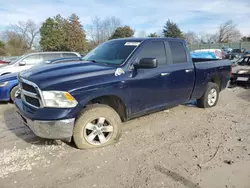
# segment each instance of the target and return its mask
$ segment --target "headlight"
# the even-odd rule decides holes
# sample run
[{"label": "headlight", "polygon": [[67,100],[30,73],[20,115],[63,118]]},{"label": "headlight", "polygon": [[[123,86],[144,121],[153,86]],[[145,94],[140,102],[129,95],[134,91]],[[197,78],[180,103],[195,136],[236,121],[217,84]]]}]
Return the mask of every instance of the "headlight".
[{"label": "headlight", "polygon": [[71,108],[76,106],[78,102],[67,92],[61,91],[42,91],[42,93],[44,100],[45,104],[43,104],[47,107],[67,108]]},{"label": "headlight", "polygon": [[249,72],[250,72],[249,70],[241,70],[237,72],[239,73],[237,74],[245,74]]},{"label": "headlight", "polygon": [[7,85],[9,83],[7,82],[2,82],[1,84],[0,82],[0,87],[3,87]]}]

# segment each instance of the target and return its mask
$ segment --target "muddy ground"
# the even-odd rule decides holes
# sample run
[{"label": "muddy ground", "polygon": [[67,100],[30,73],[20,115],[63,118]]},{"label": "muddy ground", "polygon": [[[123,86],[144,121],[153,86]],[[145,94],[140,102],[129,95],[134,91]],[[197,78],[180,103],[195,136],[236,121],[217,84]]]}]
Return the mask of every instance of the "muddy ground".
[{"label": "muddy ground", "polygon": [[191,105],[181,105],[171,109],[132,120],[123,124],[123,134],[120,142],[112,146],[94,150],[77,150],[72,145],[56,143],[49,140],[38,139],[30,130],[20,123],[13,104],[0,104],[0,188],[27,188],[31,187],[40,188],[64,188],[68,187],[77,188],[136,188],[143,187],[156,188],[160,187],[173,188],[228,188],[250,188],[250,89],[234,88],[222,92],[217,106],[209,109],[201,109]]}]

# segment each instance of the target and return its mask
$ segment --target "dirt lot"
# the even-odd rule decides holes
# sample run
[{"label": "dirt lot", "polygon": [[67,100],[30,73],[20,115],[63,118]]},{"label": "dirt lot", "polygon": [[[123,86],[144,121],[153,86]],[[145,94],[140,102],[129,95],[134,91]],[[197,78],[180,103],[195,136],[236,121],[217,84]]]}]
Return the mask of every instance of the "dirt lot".
[{"label": "dirt lot", "polygon": [[181,105],[171,109],[129,121],[124,124],[122,138],[118,144],[96,150],[78,150],[71,146],[41,139],[33,135],[31,131],[20,123],[15,112],[14,106],[10,104],[0,104],[0,110],[0,188],[7,188],[11,187],[26,188],[32,187],[41,188],[54,187],[90,188],[94,187],[103,188],[133,188],[146,187],[155,188],[159,187],[176,188],[220,188],[224,187],[249,188],[250,184],[250,90],[238,88],[223,90],[217,107],[209,109],[200,109],[194,106]]}]

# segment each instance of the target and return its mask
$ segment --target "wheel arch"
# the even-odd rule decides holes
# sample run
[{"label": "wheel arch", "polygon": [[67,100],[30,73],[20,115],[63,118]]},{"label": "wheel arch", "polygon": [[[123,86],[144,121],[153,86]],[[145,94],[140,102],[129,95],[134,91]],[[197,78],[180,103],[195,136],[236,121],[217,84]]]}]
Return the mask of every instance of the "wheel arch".
[{"label": "wheel arch", "polygon": [[214,83],[218,85],[220,92],[221,90],[221,80],[220,76],[217,75],[212,77],[208,80],[208,84],[210,82]]},{"label": "wheel arch", "polygon": [[5,72],[1,74],[1,76],[9,74],[11,74],[11,72]]},{"label": "wheel arch", "polygon": [[109,106],[115,110],[118,114],[120,117],[122,121],[126,121],[128,118],[128,109],[126,104],[122,98],[116,95],[105,95],[101,96],[97,96],[89,100],[88,101],[84,107],[84,109],[87,105],[96,104],[104,104]]},{"label": "wheel arch", "polygon": [[9,90],[9,94],[8,92],[9,98],[9,100],[13,100],[11,98],[11,93],[14,88],[15,87],[19,85],[17,84],[12,86],[11,87]]}]

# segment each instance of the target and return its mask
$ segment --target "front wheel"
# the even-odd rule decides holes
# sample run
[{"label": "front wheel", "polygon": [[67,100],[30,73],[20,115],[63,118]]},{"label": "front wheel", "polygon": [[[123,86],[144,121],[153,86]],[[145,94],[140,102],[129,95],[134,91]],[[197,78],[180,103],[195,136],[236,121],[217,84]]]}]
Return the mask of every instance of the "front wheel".
[{"label": "front wheel", "polygon": [[10,96],[11,102],[14,102],[15,98],[15,95],[19,87],[18,86],[14,86],[16,87],[13,87],[10,93]]},{"label": "front wheel", "polygon": [[199,99],[197,101],[198,106],[202,108],[207,108],[215,106],[217,104],[219,97],[219,88],[217,84],[210,82],[209,82],[205,91],[202,97]]},{"label": "front wheel", "polygon": [[73,133],[73,139],[78,149],[83,149],[94,148],[109,145],[118,141],[120,137],[121,131],[121,120],[119,116],[115,110],[110,107],[106,105],[100,104],[96,104],[85,107],[86,108],[80,116],[76,121]]}]

